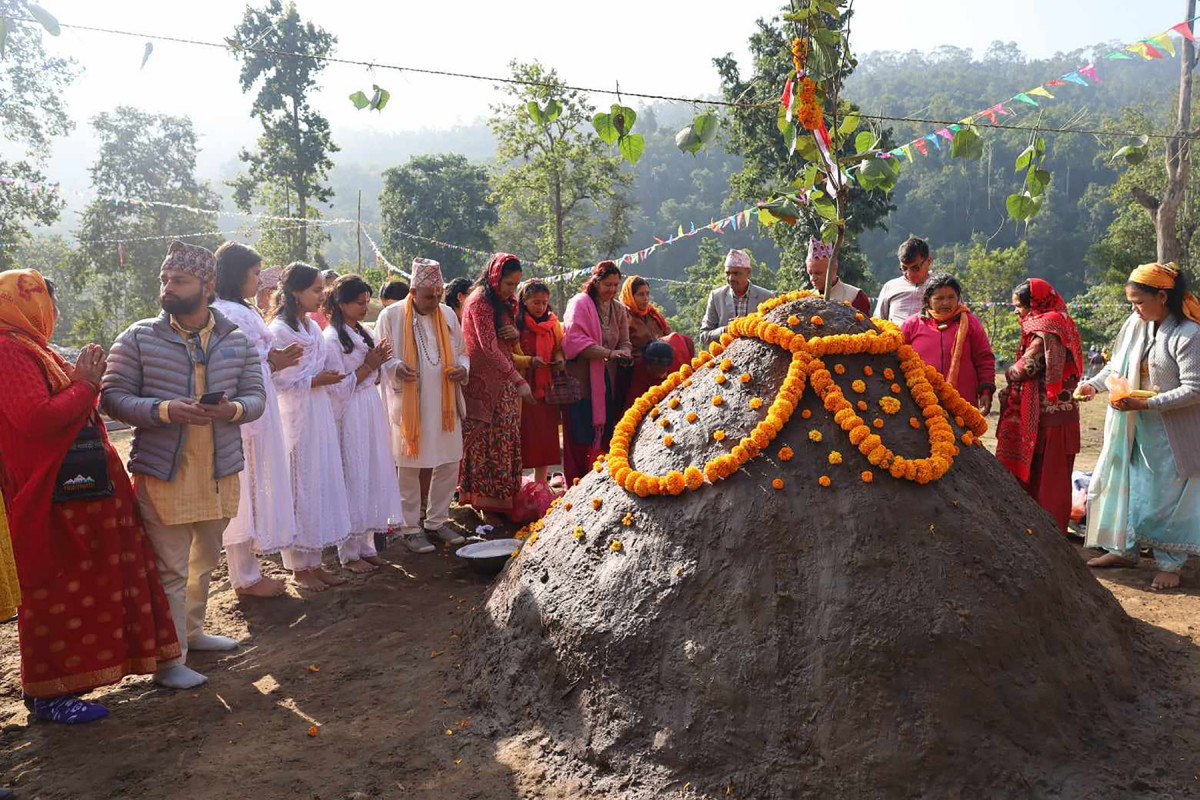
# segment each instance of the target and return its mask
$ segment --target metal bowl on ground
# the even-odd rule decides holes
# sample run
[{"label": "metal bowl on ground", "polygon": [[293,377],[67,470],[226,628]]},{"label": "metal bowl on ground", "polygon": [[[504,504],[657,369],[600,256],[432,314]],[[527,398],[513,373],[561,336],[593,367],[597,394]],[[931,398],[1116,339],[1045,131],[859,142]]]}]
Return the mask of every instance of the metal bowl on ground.
[{"label": "metal bowl on ground", "polygon": [[462,547],[456,551],[456,555],[464,560],[476,571],[485,574],[493,575],[500,572],[514,552],[520,549],[524,543],[520,540],[514,539],[498,539],[475,542]]}]

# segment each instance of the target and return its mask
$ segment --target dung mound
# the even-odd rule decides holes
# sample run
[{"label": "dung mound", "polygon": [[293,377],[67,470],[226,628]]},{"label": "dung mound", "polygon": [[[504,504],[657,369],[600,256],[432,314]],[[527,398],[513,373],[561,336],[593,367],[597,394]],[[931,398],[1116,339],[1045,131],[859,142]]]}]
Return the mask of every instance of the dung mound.
[{"label": "dung mound", "polygon": [[[925,484],[897,478],[868,462],[808,385],[793,413],[772,444],[726,479],[674,496],[640,497],[618,486],[608,472],[592,472],[567,494],[501,576],[468,633],[472,695],[506,759],[535,797],[750,797],[762,800],[804,798],[1081,796],[1092,790],[1092,772],[1122,747],[1117,712],[1134,691],[1133,623],[1084,568],[1051,521],[986,449],[963,445],[946,475]],[[641,472],[663,475],[728,454],[763,418],[789,370],[790,352],[755,338],[737,338],[719,356],[732,364],[702,369],[660,401],[633,437],[629,460]],[[915,400],[887,374],[904,380],[895,354],[824,356],[847,400],[866,403],[862,416],[899,457],[926,458],[932,447]],[[876,329],[849,309],[810,297],[786,303],[764,317],[811,338]],[[896,414],[879,411],[884,396],[900,400]]]}]

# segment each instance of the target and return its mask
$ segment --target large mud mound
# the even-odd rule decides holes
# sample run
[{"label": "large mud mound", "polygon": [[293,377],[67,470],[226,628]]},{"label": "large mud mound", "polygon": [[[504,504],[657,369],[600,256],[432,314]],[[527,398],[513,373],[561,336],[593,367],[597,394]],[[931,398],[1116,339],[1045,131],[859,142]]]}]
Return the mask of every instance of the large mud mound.
[{"label": "large mud mound", "polygon": [[[1080,796],[1091,790],[1092,771],[1122,747],[1117,713],[1134,689],[1132,624],[1109,594],[1094,580],[1047,516],[983,447],[963,447],[947,474],[923,486],[871,466],[808,386],[796,411],[772,445],[726,480],[675,496],[639,497],[617,486],[608,473],[591,472],[543,521],[544,526],[501,576],[469,632],[473,697],[530,796],[826,798]],[[770,402],[787,374],[790,352],[748,337],[727,347],[732,379],[718,388],[714,369],[703,370],[657,405],[672,428],[646,418],[634,439],[630,459],[637,470],[657,474],[706,463],[746,435],[767,411],[750,407],[751,396]],[[898,455],[920,459],[931,452],[926,432],[908,423],[921,412],[905,390],[895,415],[878,413],[878,399],[893,394],[884,370],[900,371],[895,354],[825,357],[845,395],[886,420],[878,435]],[[804,321],[793,329],[809,336],[862,332],[872,325],[847,308],[803,298],[766,315],[780,325],[792,314]],[[777,453],[786,445],[796,456],[784,462]],[[824,317],[820,330],[808,324],[814,313]],[[720,408],[710,401],[719,390],[727,400]],[[854,379],[864,380],[866,392],[853,392]]]}]

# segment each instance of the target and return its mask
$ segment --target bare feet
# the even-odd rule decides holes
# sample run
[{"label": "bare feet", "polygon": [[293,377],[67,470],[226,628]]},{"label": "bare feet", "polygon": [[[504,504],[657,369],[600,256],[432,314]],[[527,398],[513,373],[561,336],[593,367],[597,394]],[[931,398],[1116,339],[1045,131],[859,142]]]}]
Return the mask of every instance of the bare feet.
[{"label": "bare feet", "polygon": [[300,588],[314,592],[321,592],[328,588],[329,584],[325,583],[318,575],[319,570],[305,570],[293,572],[293,579]]},{"label": "bare feet", "polygon": [[346,583],[347,579],[329,572],[323,568],[320,567],[313,571],[316,576],[328,586],[338,586]]},{"label": "bare feet", "polygon": [[264,577],[258,582],[250,587],[236,590],[236,594],[240,597],[252,597],[265,598],[276,597],[284,594],[286,590],[286,583],[278,579]]},{"label": "bare feet", "polygon": [[1150,584],[1151,589],[1157,591],[1172,589],[1179,587],[1181,579],[1179,573],[1159,571]]},{"label": "bare feet", "polygon": [[377,567],[387,566],[388,562],[378,555],[372,556],[364,556],[362,560]]},{"label": "bare feet", "polygon": [[372,572],[379,568],[365,559],[358,559],[341,565],[346,569],[356,574],[360,574]]},{"label": "bare feet", "polygon": [[1089,560],[1087,563],[1088,567],[1099,568],[1134,567],[1138,565],[1136,559],[1130,559],[1114,554],[1109,553]]}]

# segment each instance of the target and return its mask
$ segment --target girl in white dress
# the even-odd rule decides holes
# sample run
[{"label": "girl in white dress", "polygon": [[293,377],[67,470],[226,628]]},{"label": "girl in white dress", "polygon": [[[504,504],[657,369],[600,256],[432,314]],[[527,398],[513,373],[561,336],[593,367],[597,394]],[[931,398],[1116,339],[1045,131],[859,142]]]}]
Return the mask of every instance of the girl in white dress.
[{"label": "girl in white dress", "polygon": [[[240,426],[245,463],[241,478],[240,504],[237,516],[230,522],[223,535],[231,583],[239,596],[271,597],[282,594],[286,587],[283,581],[263,577],[257,555],[277,553],[292,545],[297,535],[289,466],[278,402],[273,382],[267,378],[264,382],[266,402],[264,414],[257,420]],[[262,257],[248,245],[226,241],[216,252],[217,272],[216,299],[211,306],[236,325],[258,350],[264,377],[268,377],[275,370],[293,366],[299,362],[302,349],[297,343],[284,350],[273,349],[272,335],[258,310],[247,304],[244,298],[255,298],[258,288]]]},{"label": "girl in white dress", "polygon": [[377,554],[374,544],[374,532],[398,528],[403,520],[395,459],[391,454],[389,422],[379,390],[380,367],[391,358],[391,346],[385,342],[378,345],[361,323],[368,313],[372,289],[359,275],[346,275],[338,278],[326,293],[323,309],[330,322],[323,332],[326,369],[346,374],[346,378],[328,389],[339,431],[346,493],[351,517],[351,537],[338,548],[342,566],[355,572],[370,572],[385,563]]},{"label": "girl in white dress", "polygon": [[343,373],[326,369],[322,335],[318,326],[307,317],[319,307],[325,287],[320,271],[298,261],[285,268],[273,302],[269,327],[275,348],[283,349],[297,344],[304,349],[297,364],[271,373],[278,396],[285,442],[288,454],[297,529],[295,544],[283,551],[283,563],[300,586],[316,592],[346,580],[321,568],[322,549],[340,545],[350,537],[351,529],[339,439],[327,387],[339,383],[346,377]]}]

